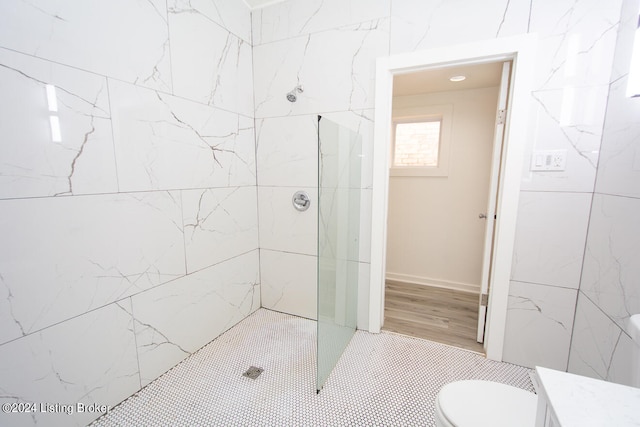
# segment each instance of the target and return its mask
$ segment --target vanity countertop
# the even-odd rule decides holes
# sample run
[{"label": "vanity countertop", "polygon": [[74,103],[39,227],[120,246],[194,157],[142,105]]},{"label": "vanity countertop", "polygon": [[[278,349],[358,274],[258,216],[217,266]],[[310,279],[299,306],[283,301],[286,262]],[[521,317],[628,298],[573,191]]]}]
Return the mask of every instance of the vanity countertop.
[{"label": "vanity countertop", "polygon": [[536,367],[539,399],[546,399],[546,405],[551,411],[553,422],[549,425],[555,425],[563,427],[610,426],[640,426],[640,388],[636,388],[545,368]]}]

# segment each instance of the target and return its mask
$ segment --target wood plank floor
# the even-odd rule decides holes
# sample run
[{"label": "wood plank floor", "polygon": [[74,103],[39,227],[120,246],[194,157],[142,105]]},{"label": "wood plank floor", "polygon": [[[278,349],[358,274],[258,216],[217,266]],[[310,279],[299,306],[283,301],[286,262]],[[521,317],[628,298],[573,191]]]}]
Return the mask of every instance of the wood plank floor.
[{"label": "wood plank floor", "polygon": [[478,352],[484,353],[482,344],[476,342],[478,314],[478,295],[471,293],[427,286],[387,281],[385,291],[385,317],[383,329],[386,330],[442,343]]}]

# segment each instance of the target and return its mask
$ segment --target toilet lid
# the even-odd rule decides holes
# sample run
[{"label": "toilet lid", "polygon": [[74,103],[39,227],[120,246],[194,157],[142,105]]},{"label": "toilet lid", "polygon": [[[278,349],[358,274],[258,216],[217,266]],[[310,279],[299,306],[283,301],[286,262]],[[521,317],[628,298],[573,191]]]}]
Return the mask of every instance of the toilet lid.
[{"label": "toilet lid", "polygon": [[437,398],[441,412],[450,424],[460,427],[468,426],[517,427],[533,427],[535,423],[537,400],[537,396],[533,393],[515,387],[489,381],[471,380],[452,382],[444,386],[440,391]]}]

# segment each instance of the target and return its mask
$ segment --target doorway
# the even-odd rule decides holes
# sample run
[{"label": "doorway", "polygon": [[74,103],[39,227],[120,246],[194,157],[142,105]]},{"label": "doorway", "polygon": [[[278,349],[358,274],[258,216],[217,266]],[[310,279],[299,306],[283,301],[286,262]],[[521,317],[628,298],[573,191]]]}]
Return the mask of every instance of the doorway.
[{"label": "doorway", "polygon": [[513,61],[512,83],[509,93],[511,105],[505,116],[505,141],[499,180],[500,192],[497,199],[494,250],[491,254],[492,261],[491,292],[488,300],[486,329],[484,347],[487,358],[500,361],[502,357],[509,285],[525,142],[528,134],[527,122],[535,59],[536,35],[527,34],[409,53],[378,59],[376,66],[376,92],[374,143],[371,233],[371,257],[368,308],[368,329],[372,332],[380,332],[383,323],[384,297],[384,279],[386,275],[386,233],[388,196],[389,140],[391,133],[391,104],[393,81],[395,75],[429,68],[434,69],[466,64],[477,64],[501,61]]},{"label": "doorway", "polygon": [[491,186],[497,182],[491,177],[499,174],[502,133],[496,122],[497,111],[507,107],[499,105],[508,91],[510,63],[491,62],[424,70],[394,76],[392,110],[392,137],[389,142],[390,159],[386,259],[384,329],[480,352],[484,352],[482,344],[484,322],[477,322],[483,315],[481,293],[488,294],[482,280],[488,281],[491,257],[483,257],[485,249],[491,251],[497,188]]}]

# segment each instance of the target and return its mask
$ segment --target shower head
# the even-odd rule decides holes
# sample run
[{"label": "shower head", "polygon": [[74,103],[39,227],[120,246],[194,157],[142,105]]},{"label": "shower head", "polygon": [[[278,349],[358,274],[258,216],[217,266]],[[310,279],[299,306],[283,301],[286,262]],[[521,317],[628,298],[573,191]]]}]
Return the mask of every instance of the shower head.
[{"label": "shower head", "polygon": [[292,102],[292,103],[297,101],[297,96],[296,92],[301,93],[303,92],[303,87],[300,85],[297,86],[289,92],[288,92],[286,96],[288,101]]}]

